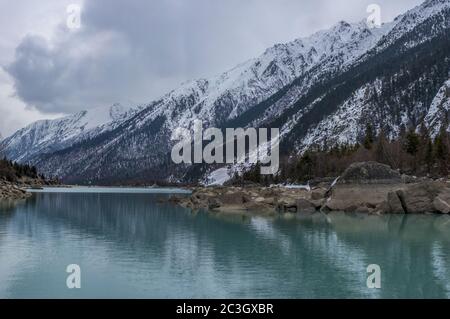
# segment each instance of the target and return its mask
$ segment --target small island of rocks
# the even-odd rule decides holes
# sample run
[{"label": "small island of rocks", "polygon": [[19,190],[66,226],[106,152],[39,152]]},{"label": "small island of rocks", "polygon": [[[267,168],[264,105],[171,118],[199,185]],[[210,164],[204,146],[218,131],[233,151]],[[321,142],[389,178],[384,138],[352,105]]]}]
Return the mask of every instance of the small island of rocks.
[{"label": "small island of rocks", "polygon": [[362,162],[350,165],[340,177],[326,180],[311,181],[307,186],[300,186],[273,185],[269,187],[262,187],[258,185],[203,187],[193,187],[191,197],[172,197],[170,201],[184,207],[196,210],[203,209],[230,213],[237,212],[249,212],[265,214],[330,212],[334,211],[366,213],[371,214],[424,214],[429,213],[450,214],[450,182],[444,179],[435,180],[428,178],[418,178],[401,174],[387,165],[374,162]]}]

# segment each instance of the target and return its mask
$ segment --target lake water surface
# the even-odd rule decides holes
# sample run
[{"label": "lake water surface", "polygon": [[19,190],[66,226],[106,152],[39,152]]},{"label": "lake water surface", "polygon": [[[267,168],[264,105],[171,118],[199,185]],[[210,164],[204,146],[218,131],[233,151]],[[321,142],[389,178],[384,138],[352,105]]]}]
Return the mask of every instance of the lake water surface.
[{"label": "lake water surface", "polygon": [[[39,191],[26,201],[11,205],[4,203],[0,206],[0,298],[293,298],[450,298],[450,216],[392,215],[382,217],[350,214],[337,214],[291,215],[275,218],[198,212],[193,214],[189,210],[158,202],[178,190],[73,188]],[[77,263],[81,268],[81,289],[68,289],[66,285],[66,266]],[[367,289],[367,267],[370,263],[381,266],[381,289]]]}]

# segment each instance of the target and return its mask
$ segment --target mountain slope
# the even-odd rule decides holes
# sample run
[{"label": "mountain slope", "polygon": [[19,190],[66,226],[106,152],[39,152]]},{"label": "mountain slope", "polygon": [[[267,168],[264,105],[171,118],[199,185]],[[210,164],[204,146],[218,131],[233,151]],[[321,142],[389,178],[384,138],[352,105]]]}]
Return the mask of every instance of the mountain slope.
[{"label": "mountain slope", "polygon": [[[287,136],[286,143],[300,143],[300,149],[304,149],[314,144],[323,145],[326,139],[334,145],[338,138],[340,143],[347,142],[352,143],[361,138],[363,134],[367,123],[371,122],[377,130],[384,128],[391,137],[397,136],[401,125],[417,127],[428,112],[431,103],[443,83],[448,79],[450,50],[449,45],[448,20],[438,16],[421,24],[384,50],[367,59],[364,63],[357,66],[340,76],[318,88],[318,92],[310,99],[321,96],[319,101],[315,101],[313,107],[309,106],[307,98],[298,102],[292,109],[298,111],[294,116],[294,120],[287,120],[284,125]],[[424,41],[422,30],[434,28],[439,25],[444,26],[440,35]],[[414,47],[407,47],[405,44],[415,42],[420,43]],[[350,127],[353,133],[346,140],[345,138]],[[446,14],[450,17],[450,10],[446,9]],[[307,106],[305,110],[303,100]],[[334,128],[327,131],[330,127]]]},{"label": "mountain slope", "polygon": [[[77,140],[71,139],[66,144],[56,143],[60,147],[51,149],[41,147],[36,150],[41,154],[62,150],[53,156],[45,156],[45,161],[34,159],[29,153],[17,147],[17,143],[22,144],[23,136],[31,137],[34,133],[27,130],[18,132],[9,139],[6,149],[11,158],[24,161],[32,160],[35,164],[42,165],[41,169],[48,172],[52,171],[61,176],[79,174],[81,170],[85,176],[104,176],[99,170],[104,167],[107,160],[116,162],[118,166],[113,168],[114,174],[120,176],[122,170],[139,170],[147,165],[161,164],[161,160],[170,149],[169,137],[171,132],[178,126],[191,127],[194,120],[200,117],[208,126],[220,126],[239,115],[265,100],[301,76],[305,76],[303,91],[307,91],[307,86],[319,80],[323,74],[350,64],[362,55],[377,42],[388,27],[370,31],[364,23],[352,24],[340,22],[331,29],[318,32],[309,38],[299,39],[289,43],[276,45],[265,52],[259,58],[250,60],[214,78],[197,80],[186,84],[152,103],[135,117],[116,126],[115,132],[108,131],[97,140],[92,133],[88,146],[75,143],[86,140],[85,135]],[[163,117],[163,129],[154,136],[148,136],[146,130]],[[47,141],[54,141],[54,137],[65,135],[65,132],[53,135],[45,131],[42,135],[47,135]],[[68,130],[72,136],[73,128],[69,126]],[[70,157],[78,159],[73,162]],[[54,158],[63,156],[61,160]],[[140,160],[139,164],[132,162]]]},{"label": "mountain slope", "polygon": [[16,161],[27,162],[33,159],[37,155],[51,152],[62,149],[76,142],[83,141],[103,132],[113,129],[116,125],[127,117],[132,115],[135,111],[129,107],[125,107],[119,104],[115,104],[106,108],[102,107],[80,112],[79,113],[54,120],[42,120],[31,124],[2,141],[3,148],[8,157]]},{"label": "mountain slope", "polygon": [[33,132],[20,131],[7,139],[6,151],[10,158],[30,161],[47,174],[60,176],[69,182],[113,183],[120,181],[138,181],[164,179],[178,180],[197,179],[208,171],[203,167],[174,166],[170,161],[169,152],[174,142],[169,139],[176,126],[191,128],[195,119],[204,119],[205,126],[232,127],[281,127],[283,150],[287,152],[301,152],[312,146],[355,142],[360,139],[368,122],[378,129],[385,128],[392,138],[397,135],[402,125],[415,126],[426,117],[426,123],[433,125],[446,107],[446,102],[439,102],[439,92],[449,78],[450,60],[449,40],[450,0],[429,0],[378,29],[368,29],[364,22],[352,24],[340,22],[330,29],[318,32],[309,37],[274,46],[258,58],[250,60],[219,76],[190,82],[131,114],[109,124],[103,124],[91,129],[89,134],[70,135],[68,142],[55,149],[44,146],[32,155],[18,146],[21,140],[33,140]]},{"label": "mountain slope", "polygon": [[388,27],[386,26],[380,29],[369,30],[363,21],[353,25],[342,21],[329,30],[320,31],[307,38],[296,40],[286,44],[278,44],[271,48],[258,58],[247,61],[230,70],[210,79],[201,79],[187,83],[171,92],[158,101],[162,105],[167,106],[165,114],[174,114],[186,112],[181,118],[185,120],[194,115],[205,119],[209,118],[215,121],[232,118],[240,114],[244,110],[268,97],[303,74],[319,66],[324,69],[328,69],[332,63],[337,63],[349,64],[363,54],[377,42]]}]

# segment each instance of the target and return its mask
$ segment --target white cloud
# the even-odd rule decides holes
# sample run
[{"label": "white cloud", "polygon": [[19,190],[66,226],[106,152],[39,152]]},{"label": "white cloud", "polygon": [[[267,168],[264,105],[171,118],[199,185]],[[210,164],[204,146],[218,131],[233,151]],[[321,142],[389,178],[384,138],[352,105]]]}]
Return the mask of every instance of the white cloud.
[{"label": "white cloud", "polygon": [[6,73],[0,70],[0,134],[4,137],[8,136],[18,129],[25,126],[30,123],[43,118],[55,118],[62,115],[60,114],[44,114],[33,108],[29,107],[18,98],[16,97],[12,81]]}]

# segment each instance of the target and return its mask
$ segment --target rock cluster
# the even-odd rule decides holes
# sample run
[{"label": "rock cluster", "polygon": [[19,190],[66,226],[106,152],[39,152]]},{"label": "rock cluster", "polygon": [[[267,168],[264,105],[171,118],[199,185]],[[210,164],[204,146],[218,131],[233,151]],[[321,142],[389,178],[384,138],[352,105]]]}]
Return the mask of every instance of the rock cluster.
[{"label": "rock cluster", "polygon": [[2,180],[0,180],[0,200],[5,199],[10,199],[17,200],[26,198],[32,195],[28,193],[23,189],[9,182]]},{"label": "rock cluster", "polygon": [[359,163],[355,163],[351,165],[347,168],[339,179],[338,184],[389,184],[402,183],[402,177],[398,171],[393,170],[390,166],[382,164],[375,162],[363,162]]},{"label": "rock cluster", "polygon": [[187,198],[173,198],[172,200],[185,207],[196,209],[205,209],[230,212],[249,211],[253,211],[262,213],[285,212],[314,212],[323,204],[324,198],[317,194],[324,194],[326,190],[316,191],[315,196],[318,200],[313,200],[310,192],[304,190],[280,188],[278,187],[271,188],[253,187],[215,187],[213,188],[194,188],[191,196]]},{"label": "rock cluster", "polygon": [[273,187],[267,188],[255,186],[247,187],[234,187],[194,188],[191,196],[186,198],[175,198],[171,199],[178,204],[193,209],[204,209],[229,212],[250,211],[262,213],[312,213],[318,211],[326,212],[335,211],[354,212],[380,214],[412,214],[435,213],[450,214],[450,184],[442,181],[423,180],[402,176],[388,166],[373,162],[353,164],[346,170],[337,183],[328,186],[328,188],[321,186],[314,187],[310,190],[302,189],[293,189],[282,187]]},{"label": "rock cluster", "polygon": [[327,211],[338,211],[388,214],[399,214],[450,213],[450,184],[439,181],[418,181],[417,183],[405,184],[381,184],[359,185],[336,185],[332,190],[330,195],[325,204],[321,209]]},{"label": "rock cluster", "polygon": [[411,184],[406,187],[389,193],[387,201],[387,212],[396,213],[416,214],[425,213],[434,213],[434,212],[446,214],[450,213],[450,188],[448,183],[436,181],[428,181],[415,184]]}]

